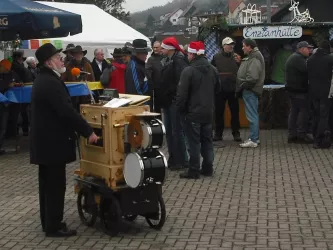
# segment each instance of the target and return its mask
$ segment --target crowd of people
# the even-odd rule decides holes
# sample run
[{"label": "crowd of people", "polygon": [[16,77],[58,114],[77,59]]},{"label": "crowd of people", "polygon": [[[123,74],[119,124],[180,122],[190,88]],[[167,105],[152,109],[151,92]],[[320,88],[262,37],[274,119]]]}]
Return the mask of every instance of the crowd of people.
[{"label": "crowd of people", "polygon": [[[224,119],[224,112],[227,101],[232,115],[232,132],[235,141],[241,142],[239,118],[239,104],[238,99],[242,94],[246,105],[246,115],[250,122],[250,137],[239,146],[244,147],[257,147],[259,143],[259,136],[258,97],[262,93],[263,81],[265,72],[263,58],[254,40],[244,39],[243,52],[249,56],[242,60],[240,56],[233,52],[234,41],[228,37],[223,40],[221,53],[217,54],[210,64],[206,58],[204,44],[200,42],[194,42],[186,46],[186,52],[174,37],[168,37],[161,42],[157,41],[153,45],[153,52],[147,61],[148,54],[152,50],[145,40],[137,39],[130,43],[126,43],[124,47],[115,49],[112,55],[113,59],[105,59],[103,49],[95,49],[92,62],[86,56],[87,52],[80,45],[68,44],[63,53],[65,54],[64,63],[65,67],[59,72],[61,80],[65,82],[76,82],[82,80],[93,81],[100,81],[105,88],[117,89],[119,93],[143,95],[151,96],[150,107],[156,112],[163,112],[169,155],[168,163],[171,170],[190,169],[180,177],[189,178],[199,178],[200,147],[198,141],[203,143],[201,152],[205,157],[202,174],[207,175],[212,175],[212,166],[213,158],[212,141],[223,141]],[[33,82],[40,71],[35,58],[25,58],[22,51],[16,51],[13,55],[14,63],[3,60],[0,65],[8,64],[5,68],[1,66],[2,76],[11,75],[7,78],[8,86],[2,87],[1,92],[12,86],[12,82],[21,83]],[[3,113],[14,115],[13,123],[17,123],[20,112],[24,136],[29,134],[28,104],[1,104]],[[4,153],[3,144],[4,132],[9,130],[3,114],[0,129],[1,152]],[[84,100],[80,97],[76,97],[71,100],[77,109]],[[71,73],[73,68],[77,68],[89,74],[75,76]],[[15,128],[14,134],[18,133],[17,126],[12,124],[10,128]],[[215,118],[215,136],[211,138]],[[96,91],[94,97],[98,100],[100,92]],[[214,86],[210,92],[209,85]],[[215,77],[211,77],[215,71]],[[24,62],[28,64],[26,68]],[[16,108],[16,112],[11,111]]]},{"label": "crowd of people", "polygon": [[[175,38],[171,37],[162,41],[162,43],[155,42],[153,56],[145,63],[150,49],[144,40],[135,40],[129,48],[132,55],[125,68],[125,81],[114,72],[120,69],[114,64],[109,64],[103,71],[103,57],[100,50],[96,50],[94,62],[90,65],[84,57],[86,52],[79,46],[65,50],[67,63],[62,58],[61,54],[62,50],[58,50],[50,43],[42,45],[36,52],[40,71],[33,83],[31,100],[30,159],[31,164],[39,165],[39,190],[40,214],[42,229],[48,237],[67,237],[76,235],[77,231],[69,229],[63,220],[66,185],[66,164],[76,160],[76,145],[77,135],[87,138],[90,143],[96,143],[98,138],[91,127],[75,109],[64,81],[69,76],[68,71],[74,66],[91,72],[90,77],[94,78],[93,66],[102,78],[103,74],[109,74],[109,87],[113,86],[115,79],[119,81],[116,86],[122,85],[126,93],[152,96],[152,109],[161,108],[164,115],[169,156],[169,168],[173,170],[188,167],[186,171],[180,174],[180,178],[198,179],[200,175],[213,176],[214,151],[212,138],[215,97],[221,90],[220,72],[211,64],[205,56],[205,46],[203,42],[191,42],[186,52],[181,48]],[[239,95],[243,90],[243,98],[247,99],[246,103],[251,125],[250,139],[241,144],[242,147],[257,147],[258,133],[258,97],[262,90],[264,74],[261,55],[254,40],[246,39],[243,43],[243,51],[249,56],[243,60],[237,73],[235,91]],[[200,153],[204,159],[200,165]],[[232,41],[225,45],[232,46]],[[73,55],[73,59],[68,58]],[[146,70],[151,73],[146,74]]]},{"label": "crowd of people", "polygon": [[[25,58],[22,51],[13,52],[13,63],[7,60],[0,61],[0,89],[1,93],[14,86],[19,86],[23,83],[33,82],[31,102],[31,114],[29,120],[27,104],[22,105],[16,104],[0,103],[0,154],[4,153],[3,145],[8,123],[14,130],[14,134],[18,133],[18,117],[21,113],[23,134],[30,135],[30,151],[31,163],[39,165],[40,211],[42,226],[47,236],[62,237],[76,235],[76,230],[69,230],[63,221],[64,200],[66,181],[65,164],[75,161],[77,135],[87,138],[90,143],[97,142],[98,138],[93,130],[77,111],[77,106],[83,101],[71,98],[64,82],[76,82],[81,80],[100,81],[105,88],[117,89],[119,93],[151,96],[150,104],[151,110],[163,114],[169,158],[168,167],[171,171],[184,169],[179,178],[196,179],[202,176],[213,176],[214,155],[213,142],[223,141],[224,131],[224,113],[227,102],[231,113],[231,127],[233,138],[243,148],[256,148],[260,145],[258,103],[263,92],[265,77],[265,60],[254,40],[245,38],[242,42],[243,58],[234,51],[235,41],[229,37],[223,38],[221,51],[209,62],[206,55],[204,42],[198,41],[192,42],[184,49],[173,36],[153,43],[153,52],[149,58],[150,47],[145,40],[137,39],[114,51],[112,60],[105,58],[103,49],[95,49],[92,62],[86,58],[87,51],[79,45],[69,44],[64,51],[58,50],[51,44],[45,44],[36,51],[36,59],[32,57]],[[312,51],[312,46],[304,41],[298,43],[296,52],[289,57],[285,65],[286,87],[290,100],[291,106],[289,117],[289,143],[314,143],[314,148],[325,148],[331,146],[331,99],[333,95],[332,80],[333,58],[329,41],[322,41],[317,50]],[[240,131],[239,108],[239,98],[244,99],[246,118],[249,122],[249,137],[242,142]],[[77,77],[71,73],[73,68],[78,68],[86,73]],[[94,96],[97,100],[100,93],[96,91]]]},{"label": "crowd of people", "polygon": [[331,87],[332,81],[333,59],[331,44],[328,40],[324,40],[319,43],[319,48],[313,50],[313,46],[305,41],[298,43],[296,52],[289,57],[286,63],[286,90],[289,96],[291,106],[288,124],[288,143],[313,143],[313,147],[317,149],[322,148],[329,148],[333,138],[331,132],[333,128],[333,116],[331,107],[333,90]]}]

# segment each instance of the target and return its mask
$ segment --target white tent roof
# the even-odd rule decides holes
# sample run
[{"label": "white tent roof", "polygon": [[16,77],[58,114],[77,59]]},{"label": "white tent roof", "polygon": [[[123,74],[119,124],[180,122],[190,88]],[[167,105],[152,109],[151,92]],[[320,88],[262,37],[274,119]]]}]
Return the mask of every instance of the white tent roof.
[{"label": "white tent roof", "polygon": [[48,39],[49,40],[62,40],[64,45],[71,43],[74,43],[75,45],[99,47],[108,47],[112,48],[119,47],[123,47],[126,42],[131,42],[135,39],[146,39],[150,47],[150,42],[149,38],[140,33],[131,27],[112,16],[96,6],[91,4],[77,4],[69,3],[47,2],[38,2],[40,3],[81,15],[83,28],[82,29],[82,33],[72,36],[62,38]]}]

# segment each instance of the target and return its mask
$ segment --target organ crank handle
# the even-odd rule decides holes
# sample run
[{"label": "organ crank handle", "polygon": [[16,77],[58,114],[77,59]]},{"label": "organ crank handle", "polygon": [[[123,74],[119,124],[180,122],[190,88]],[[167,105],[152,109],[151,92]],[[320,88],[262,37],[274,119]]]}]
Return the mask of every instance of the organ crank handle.
[{"label": "organ crank handle", "polygon": [[103,128],[103,125],[104,119],[107,119],[107,115],[108,114],[104,113],[102,114],[101,115],[101,128]]},{"label": "organ crank handle", "polygon": [[113,127],[116,128],[122,128],[129,124],[129,122],[127,122],[123,124],[114,124]]}]

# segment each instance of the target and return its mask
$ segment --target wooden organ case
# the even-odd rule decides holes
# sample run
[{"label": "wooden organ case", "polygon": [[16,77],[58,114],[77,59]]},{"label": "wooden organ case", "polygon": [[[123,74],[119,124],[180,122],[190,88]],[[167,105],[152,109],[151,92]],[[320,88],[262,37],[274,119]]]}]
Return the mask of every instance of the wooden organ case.
[{"label": "wooden organ case", "polygon": [[83,138],[80,139],[81,157],[80,166],[80,170],[76,173],[82,177],[87,176],[92,176],[104,180],[106,185],[114,189],[124,184],[124,178],[123,173],[126,149],[125,149],[127,140],[125,130],[128,124],[134,115],[150,111],[149,106],[131,106],[116,108],[111,108],[95,105],[81,105],[81,114],[93,128],[96,135],[100,138],[96,144],[89,144],[87,139]]}]

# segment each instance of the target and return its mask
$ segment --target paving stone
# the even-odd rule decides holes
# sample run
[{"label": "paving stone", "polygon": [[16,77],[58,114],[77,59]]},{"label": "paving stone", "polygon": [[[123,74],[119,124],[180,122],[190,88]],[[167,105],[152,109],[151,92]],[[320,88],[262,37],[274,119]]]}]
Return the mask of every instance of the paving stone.
[{"label": "paving stone", "polygon": [[[40,225],[38,195],[38,167],[29,165],[29,152],[23,144],[20,154],[9,154],[0,156],[0,249],[21,250],[47,249],[70,250],[102,249],[107,250],[144,249],[182,250],[186,249],[207,250],[239,249],[292,250],[333,249],[333,199],[333,150],[315,150],[309,145],[287,144],[287,131],[281,130],[261,131],[261,145],[255,149],[241,149],[232,139],[230,131],[226,131],[225,141],[226,147],[215,147],[214,177],[197,180],[181,180],[178,176],[179,172],[171,172],[163,188],[163,195],[167,211],[167,220],[160,232],[150,229],[143,218],[138,218],[131,230],[116,237],[110,237],[102,232],[97,224],[96,228],[89,228],[81,224],[76,207],[76,195],[73,190],[74,182],[73,171],[79,167],[79,162],[70,163],[67,168],[67,185],[65,211],[65,220],[70,227],[78,230],[78,236],[66,239],[45,238]],[[247,131],[243,130],[242,137],[246,139]],[[22,143],[27,143],[27,138]]]}]

